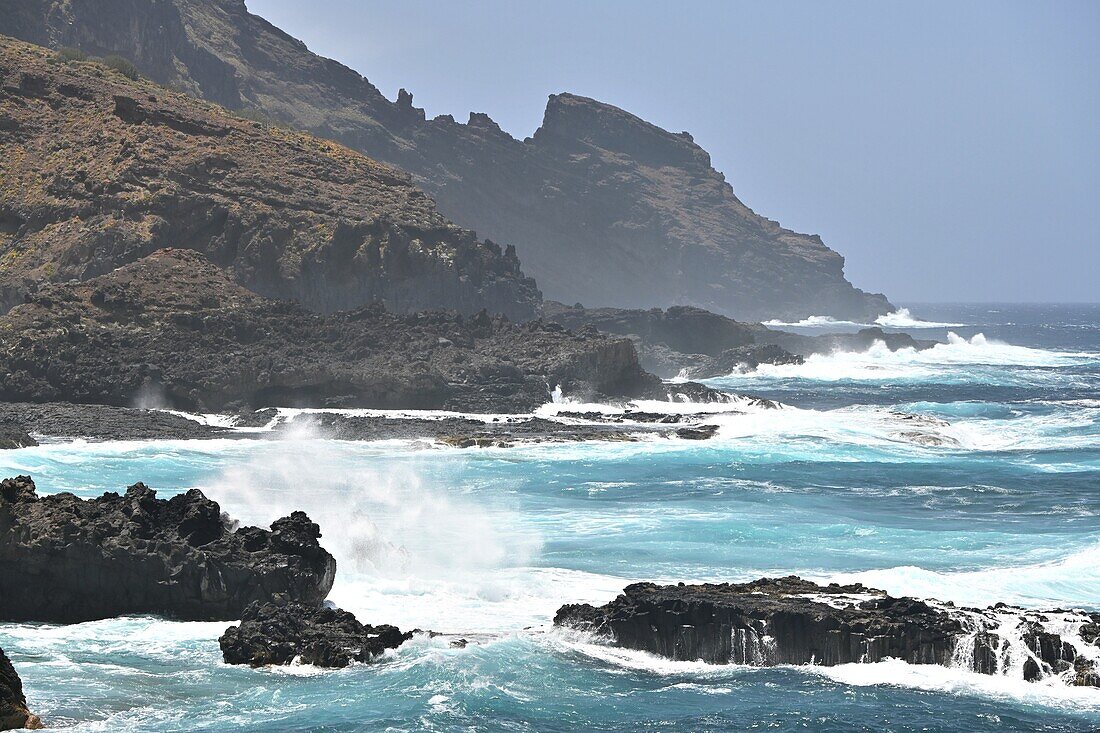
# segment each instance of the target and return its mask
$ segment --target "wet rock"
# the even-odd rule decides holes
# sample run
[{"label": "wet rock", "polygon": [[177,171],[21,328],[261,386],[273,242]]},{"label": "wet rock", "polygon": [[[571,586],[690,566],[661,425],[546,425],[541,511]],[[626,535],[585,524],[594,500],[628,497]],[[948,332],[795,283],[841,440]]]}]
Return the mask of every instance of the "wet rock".
[{"label": "wet rock", "polygon": [[25,729],[38,729],[43,727],[40,719],[35,715],[29,712],[21,680],[4,651],[0,648],[0,730]]},{"label": "wet rock", "polygon": [[[858,584],[821,586],[794,576],[774,579],[764,578],[750,583],[661,586],[641,582],[627,587],[620,596],[602,607],[580,604],[562,606],[553,623],[583,629],[602,635],[618,646],[654,653],[671,659],[768,666],[783,664],[811,664],[832,665],[897,658],[912,664],[959,666],[985,674],[1005,674],[1021,669],[1026,680],[1060,677],[1071,684],[1095,685],[1099,678],[1085,648],[1097,644],[1084,633],[1069,637],[1055,630],[1095,624],[1100,615],[1061,611],[1044,614],[1002,606],[989,609],[960,609],[910,598],[896,598]],[[1046,625],[1055,615],[1060,618],[1047,629]]]},{"label": "wet rock", "polygon": [[371,626],[360,623],[353,614],[339,609],[309,606],[297,603],[281,604],[256,602],[246,608],[239,625],[231,627],[218,639],[225,661],[230,664],[247,664],[254,667],[298,663],[327,667],[344,667],[353,662],[370,662],[389,649],[395,649],[413,636],[411,632],[403,632],[391,625]]},{"label": "wet rock", "polygon": [[319,545],[320,529],[301,511],[273,522],[269,531],[255,527],[238,527],[196,488],[164,501],[141,482],[128,488],[125,494],[109,493],[88,501],[68,493],[39,497],[31,477],[22,476],[0,482],[0,613],[1,620],[71,623],[130,614],[150,613],[188,620],[237,619],[251,602],[278,599],[319,605],[332,586],[336,565],[334,558]]},{"label": "wet rock", "polygon": [[676,436],[683,439],[696,440],[706,440],[712,438],[717,432],[720,426],[707,424],[694,427],[689,427],[681,428],[676,431]]}]

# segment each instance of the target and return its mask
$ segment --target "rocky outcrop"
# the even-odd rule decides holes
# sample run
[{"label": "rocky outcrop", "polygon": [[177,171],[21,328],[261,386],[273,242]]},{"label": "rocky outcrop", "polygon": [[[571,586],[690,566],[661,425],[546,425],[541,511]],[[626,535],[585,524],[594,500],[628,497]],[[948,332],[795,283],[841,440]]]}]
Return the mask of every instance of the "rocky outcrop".
[{"label": "rocky outcrop", "polygon": [[[1015,674],[1032,681],[1056,675],[1070,684],[1095,685],[1099,614],[1063,611],[1029,612],[1000,605],[990,609],[961,609],[909,598],[896,598],[859,584],[823,586],[792,576],[740,584],[719,584],[660,586],[650,583],[631,584],[616,599],[599,608],[586,604],[563,606],[554,618],[555,625],[585,629],[607,637],[616,645],[649,652],[676,660],[700,660],[716,664],[781,665],[868,663],[894,658],[913,664],[956,666],[987,674]],[[1064,629],[1081,628],[1075,636]]]},{"label": "rocky outcrop", "polygon": [[38,729],[43,727],[39,717],[29,712],[21,680],[4,651],[0,648],[0,730],[27,729]]},{"label": "rocky outcrop", "polygon": [[[336,143],[231,115],[221,108],[141,79],[133,80],[94,61],[63,61],[48,50],[0,37],[0,297],[0,313],[18,303],[37,282],[92,278],[167,246],[199,250],[247,288],[273,298],[295,299],[308,309],[326,313],[381,301],[394,313],[445,307],[469,314],[485,309],[519,319],[531,318],[541,297],[533,281],[523,275],[513,248],[503,248],[449,222],[409,176]],[[116,32],[142,28],[143,2],[76,3],[97,20],[79,31],[110,27]],[[60,17],[18,2],[0,14],[0,25]],[[183,36],[152,32],[149,43],[169,43]]]},{"label": "rocky outcrop", "polygon": [[921,350],[933,347],[937,341],[917,339],[905,332],[887,332],[878,327],[862,328],[856,333],[835,333],[810,336],[768,329],[756,335],[757,344],[774,345],[796,355],[807,356],[814,354],[826,354],[839,351],[854,352],[864,352],[880,341],[891,351],[909,348]]},{"label": "rocky outcrop", "polygon": [[486,412],[526,412],[548,401],[553,388],[585,398],[663,395],[659,380],[642,369],[630,340],[605,337],[591,328],[575,334],[556,324],[533,321],[518,325],[483,312],[470,318],[442,311],[398,316],[377,305],[322,317],[290,303],[267,300],[231,281],[227,273],[192,250],[160,250],[132,264],[85,282],[44,287],[0,318],[0,400],[40,402],[57,401],[171,407],[193,411],[218,411],[236,407],[305,406],[452,409]]},{"label": "rocky outcrop", "polygon": [[815,236],[791,231],[747,208],[689,134],[668,132],[610,105],[568,93],[550,96],[541,127],[529,138],[517,141],[485,114],[473,113],[465,125],[446,115],[429,120],[404,89],[392,103],[356,71],[309,52],[302,43],[248,12],[242,0],[11,0],[0,20],[0,31],[50,46],[78,46],[93,54],[122,53],[153,79],[238,110],[275,119],[337,141],[409,171],[451,219],[497,241],[515,245],[528,273],[535,276],[548,296],[563,302],[637,308],[687,303],[748,320],[778,317],[789,320],[819,313],[861,320],[893,310],[885,297],[857,290],[843,277],[844,259]]},{"label": "rocky outcrop", "polygon": [[0,450],[5,449],[13,449],[37,446],[38,442],[27,433],[25,429],[18,425],[0,421]]},{"label": "rocky outcrop", "polygon": [[802,359],[773,343],[757,343],[758,337],[765,342],[774,334],[759,323],[746,323],[699,308],[684,306],[674,306],[664,310],[657,308],[647,310],[612,308],[587,309],[580,305],[568,306],[550,301],[543,304],[543,318],[574,329],[590,326],[604,332],[628,337],[634,342],[643,368],[663,378],[683,377],[701,379],[726,375],[736,371],[753,370],[762,363],[782,364],[801,363]]},{"label": "rocky outcrop", "polygon": [[333,584],[336,560],[319,545],[320,529],[301,511],[273,522],[269,531],[255,527],[238,527],[196,488],[163,501],[141,482],[128,488],[125,494],[109,493],[88,501],[68,493],[39,497],[31,477],[22,476],[0,482],[0,613],[0,620],[72,623],[129,614],[150,613],[191,620],[237,619],[251,602],[281,600],[319,606]]},{"label": "rocky outcrop", "polygon": [[371,626],[360,623],[353,614],[339,609],[292,604],[257,603],[246,608],[239,625],[230,627],[219,639],[224,661],[230,664],[245,664],[255,667],[295,663],[341,668],[355,662],[364,663],[372,661],[389,649],[395,649],[413,636],[391,625]]}]

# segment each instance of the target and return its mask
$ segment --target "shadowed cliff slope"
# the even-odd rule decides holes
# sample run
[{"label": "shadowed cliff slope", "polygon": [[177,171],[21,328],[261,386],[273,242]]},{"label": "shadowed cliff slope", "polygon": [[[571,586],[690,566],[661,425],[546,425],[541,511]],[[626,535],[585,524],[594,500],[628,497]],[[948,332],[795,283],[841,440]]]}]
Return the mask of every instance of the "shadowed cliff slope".
[{"label": "shadowed cliff slope", "polygon": [[49,50],[0,37],[0,312],[19,302],[37,282],[92,278],[168,245],[199,250],[251,290],[272,297],[297,299],[309,309],[325,312],[357,307],[380,299],[394,312],[446,307],[471,314],[485,308],[517,318],[531,317],[541,297],[533,281],[522,274],[513,249],[504,250],[449,222],[407,175],[336,143],[234,116],[219,107],[141,80],[130,79],[98,62],[60,60]]},{"label": "shadowed cliff slope", "polygon": [[410,171],[449,218],[497,241],[515,245],[528,273],[536,277],[548,298],[593,306],[648,307],[687,303],[748,320],[823,314],[860,320],[892,309],[885,297],[857,290],[843,276],[843,258],[816,237],[791,231],[747,208],[688,133],[669,133],[611,105],[569,94],[551,96],[541,128],[522,142],[505,133],[485,114],[472,114],[465,125],[446,115],[428,121],[404,91],[392,103],[356,71],[311,53],[303,44],[248,11],[241,0],[9,0],[10,10],[0,21],[0,31],[52,46],[78,46],[92,53],[122,53],[152,78],[233,108],[262,114],[336,140]]}]

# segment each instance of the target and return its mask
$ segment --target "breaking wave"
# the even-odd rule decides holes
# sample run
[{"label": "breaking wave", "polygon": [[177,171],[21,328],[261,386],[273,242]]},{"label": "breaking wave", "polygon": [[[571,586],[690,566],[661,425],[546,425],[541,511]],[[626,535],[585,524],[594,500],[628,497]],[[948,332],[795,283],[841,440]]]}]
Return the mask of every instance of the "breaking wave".
[{"label": "breaking wave", "polygon": [[861,582],[868,586],[884,590],[893,595],[948,601],[964,606],[985,607],[1001,602],[1032,609],[1069,606],[1085,609],[1100,609],[1100,601],[1096,591],[1100,586],[1100,541],[1057,560],[1016,566],[988,567],[979,570],[957,571],[937,571],[911,566],[905,566],[831,575],[826,579],[842,583]]},{"label": "breaking wave", "polygon": [[1057,351],[1013,345],[989,339],[980,333],[968,339],[949,331],[947,341],[926,349],[907,348],[891,351],[883,341],[876,341],[868,350],[859,352],[845,351],[810,355],[802,365],[761,365],[755,373],[729,375],[726,379],[771,377],[780,378],[798,378],[818,381],[869,380],[876,381],[891,380],[969,381],[986,379],[984,375],[965,369],[944,370],[945,367],[1010,367],[1053,368],[1077,365],[1100,359],[1098,354]]},{"label": "breaking wave", "polygon": [[845,329],[866,328],[877,325],[884,328],[897,329],[925,329],[961,327],[968,324],[927,321],[914,317],[908,308],[900,308],[897,310],[877,317],[873,323],[869,323],[839,319],[829,316],[812,315],[806,318],[796,321],[784,321],[776,319],[764,321],[763,325],[771,327],[780,327],[814,329]]}]

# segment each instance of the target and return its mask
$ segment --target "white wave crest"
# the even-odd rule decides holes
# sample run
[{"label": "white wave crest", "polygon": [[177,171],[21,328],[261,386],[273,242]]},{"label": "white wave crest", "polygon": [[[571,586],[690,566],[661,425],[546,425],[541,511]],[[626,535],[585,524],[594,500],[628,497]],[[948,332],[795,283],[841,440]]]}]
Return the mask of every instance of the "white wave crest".
[{"label": "white wave crest", "polygon": [[898,329],[924,329],[962,327],[967,324],[930,321],[925,321],[913,316],[909,308],[899,308],[898,310],[879,316],[871,323],[839,319],[829,316],[812,315],[806,318],[796,321],[784,321],[776,319],[762,322],[764,326],[812,329],[840,329],[847,330],[871,327],[875,325],[885,328]]},{"label": "white wave crest", "polygon": [[957,668],[934,665],[912,665],[900,660],[892,659],[876,663],[855,663],[829,667],[815,666],[802,669],[850,686],[874,686],[889,685],[950,694],[961,694],[1074,711],[1100,711],[1100,697],[1094,689],[1068,686],[1057,679],[1048,684],[998,675],[986,675]]},{"label": "white wave crest", "polygon": [[819,579],[845,583],[858,582],[884,590],[891,594],[950,601],[960,605],[984,607],[1000,602],[1035,609],[1071,606],[1094,609],[1100,606],[1097,590],[1100,586],[1100,542],[1074,552],[1058,560],[1022,565],[987,568],[969,571],[938,571],[908,566],[831,575]]},{"label": "white wave crest", "polygon": [[893,312],[875,318],[875,324],[886,328],[901,329],[915,329],[948,328],[965,326],[967,324],[927,321],[913,317],[908,308],[901,308]]},{"label": "white wave crest", "polygon": [[869,381],[898,380],[928,381],[987,379],[984,375],[961,369],[945,371],[944,367],[974,366],[981,367],[1063,367],[1098,358],[1095,354],[1056,351],[1013,345],[989,339],[980,333],[968,339],[949,331],[948,341],[926,349],[907,348],[891,351],[883,341],[876,341],[868,350],[859,352],[845,351],[810,355],[802,365],[761,365],[755,373],[729,375],[727,379],[755,380],[762,377],[797,378],[821,381],[862,380]]},{"label": "white wave crest", "polygon": [[821,328],[861,328],[868,327],[870,324],[846,320],[842,320],[829,316],[812,315],[798,321],[790,321],[774,320],[764,321],[763,325],[771,327]]}]

